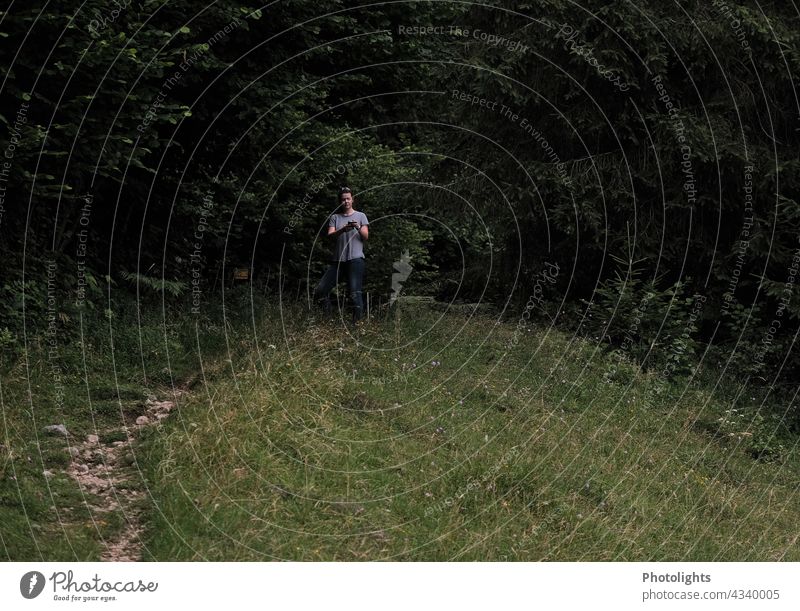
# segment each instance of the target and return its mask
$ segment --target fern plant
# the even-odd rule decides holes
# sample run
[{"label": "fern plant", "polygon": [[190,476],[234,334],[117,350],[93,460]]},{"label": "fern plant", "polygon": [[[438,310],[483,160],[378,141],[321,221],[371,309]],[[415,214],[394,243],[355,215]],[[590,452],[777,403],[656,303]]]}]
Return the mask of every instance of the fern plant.
[{"label": "fern plant", "polygon": [[121,271],[121,277],[133,286],[144,287],[148,290],[157,293],[165,293],[173,297],[180,297],[186,288],[186,283],[178,280],[169,280],[165,278],[158,278],[144,275],[137,272],[133,272]]}]

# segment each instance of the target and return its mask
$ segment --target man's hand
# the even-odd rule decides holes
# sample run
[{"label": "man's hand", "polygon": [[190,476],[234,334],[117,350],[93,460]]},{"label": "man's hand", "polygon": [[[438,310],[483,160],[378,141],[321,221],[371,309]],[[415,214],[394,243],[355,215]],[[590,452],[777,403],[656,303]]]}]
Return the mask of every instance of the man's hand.
[{"label": "man's hand", "polygon": [[337,230],[332,226],[328,228],[328,236],[337,236],[342,233],[356,228],[354,227],[346,225]]}]

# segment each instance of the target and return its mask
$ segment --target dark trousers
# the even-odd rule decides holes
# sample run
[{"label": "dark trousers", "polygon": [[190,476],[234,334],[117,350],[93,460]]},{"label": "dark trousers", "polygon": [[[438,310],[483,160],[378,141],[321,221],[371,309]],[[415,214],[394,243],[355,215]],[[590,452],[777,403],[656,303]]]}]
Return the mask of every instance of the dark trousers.
[{"label": "dark trousers", "polygon": [[330,293],[342,279],[347,281],[349,295],[353,310],[353,323],[363,318],[363,304],[362,295],[363,279],[365,268],[365,258],[356,258],[348,261],[338,262],[333,262],[328,268],[314,290],[314,300],[320,302],[325,312],[329,314],[331,310]]}]

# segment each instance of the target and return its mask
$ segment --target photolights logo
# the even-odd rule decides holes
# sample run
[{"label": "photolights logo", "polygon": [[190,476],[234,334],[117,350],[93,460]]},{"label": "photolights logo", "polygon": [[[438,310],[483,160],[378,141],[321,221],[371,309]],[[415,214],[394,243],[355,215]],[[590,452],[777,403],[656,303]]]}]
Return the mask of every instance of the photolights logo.
[{"label": "photolights logo", "polygon": [[22,576],[20,583],[20,591],[23,597],[27,599],[34,599],[43,591],[45,584],[45,578],[43,574],[37,571],[30,571]]}]

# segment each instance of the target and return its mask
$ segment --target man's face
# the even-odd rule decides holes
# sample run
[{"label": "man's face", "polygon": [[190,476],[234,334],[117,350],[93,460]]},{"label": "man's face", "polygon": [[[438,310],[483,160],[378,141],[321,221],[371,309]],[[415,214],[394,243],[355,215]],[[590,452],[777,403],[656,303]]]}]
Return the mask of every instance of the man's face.
[{"label": "man's face", "polygon": [[351,193],[345,193],[341,195],[340,201],[342,206],[345,211],[352,209],[352,203],[353,199]]}]

